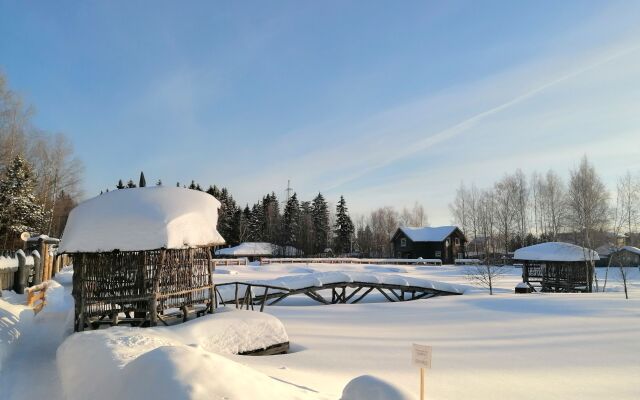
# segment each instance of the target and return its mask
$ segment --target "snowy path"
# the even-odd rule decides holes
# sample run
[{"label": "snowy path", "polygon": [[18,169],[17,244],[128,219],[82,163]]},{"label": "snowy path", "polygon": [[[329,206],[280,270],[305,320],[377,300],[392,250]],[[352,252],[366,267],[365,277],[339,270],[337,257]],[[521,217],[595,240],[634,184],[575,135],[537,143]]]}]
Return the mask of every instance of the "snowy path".
[{"label": "snowy path", "polygon": [[[70,287],[58,288],[54,299],[50,300],[50,304],[37,316],[22,326],[20,336],[13,346],[0,373],[0,399],[23,400],[29,400],[39,398],[46,398],[50,400],[62,400],[63,396],[56,365],[56,350],[68,333],[69,322],[68,318],[70,295]],[[32,310],[26,310],[27,314]]]}]

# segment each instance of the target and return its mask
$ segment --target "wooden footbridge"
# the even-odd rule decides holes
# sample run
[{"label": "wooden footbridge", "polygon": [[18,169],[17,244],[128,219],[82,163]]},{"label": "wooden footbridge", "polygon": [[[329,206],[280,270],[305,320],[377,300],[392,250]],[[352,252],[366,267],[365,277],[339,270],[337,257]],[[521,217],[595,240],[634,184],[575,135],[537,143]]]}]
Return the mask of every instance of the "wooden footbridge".
[{"label": "wooden footbridge", "polygon": [[[240,309],[253,309],[257,305],[262,312],[266,305],[274,305],[289,297],[297,295],[303,295],[321,304],[356,304],[372,293],[380,293],[388,302],[399,302],[430,298],[438,296],[455,295],[462,295],[462,290],[455,286],[445,283],[395,275],[353,274],[341,273],[319,273],[285,277],[269,281],[239,282],[231,282],[216,285],[216,303],[222,305],[233,305]],[[331,297],[327,297],[330,291]]]}]

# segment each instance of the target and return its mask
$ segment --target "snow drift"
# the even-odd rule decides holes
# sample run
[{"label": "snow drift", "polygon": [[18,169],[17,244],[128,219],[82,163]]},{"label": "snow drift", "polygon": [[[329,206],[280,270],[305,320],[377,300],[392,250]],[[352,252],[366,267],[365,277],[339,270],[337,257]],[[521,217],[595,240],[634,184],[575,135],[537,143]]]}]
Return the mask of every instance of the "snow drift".
[{"label": "snow drift", "polygon": [[116,250],[126,251],[133,250],[149,250],[161,248],[180,248],[223,244],[224,240],[216,229],[220,202],[207,193],[188,189],[172,187],[146,187],[112,191],[83,202],[71,211],[60,245],[59,252],[102,252]]},{"label": "snow drift", "polygon": [[309,392],[281,382],[225,357],[220,353],[232,353],[240,350],[289,340],[282,325],[275,317],[267,314],[247,311],[225,310],[213,316],[200,318],[177,326],[145,329],[120,327],[72,334],[58,349],[57,362],[64,392],[68,399],[140,399],[144,398],[163,399],[310,399]]}]

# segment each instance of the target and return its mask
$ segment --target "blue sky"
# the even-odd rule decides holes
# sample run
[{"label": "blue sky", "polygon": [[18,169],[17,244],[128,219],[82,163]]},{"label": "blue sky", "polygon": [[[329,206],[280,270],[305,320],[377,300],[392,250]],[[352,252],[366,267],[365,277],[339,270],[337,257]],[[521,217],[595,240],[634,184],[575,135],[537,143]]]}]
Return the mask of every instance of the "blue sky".
[{"label": "blue sky", "polygon": [[397,2],[357,1],[189,2],[135,1],[37,2],[0,0],[0,65],[13,87],[37,108],[36,123],[41,129],[69,134],[86,166],[84,189],[88,197],[144,170],[149,182],[160,178],[167,184],[190,181],[227,186],[240,202],[252,203],[269,190],[282,195],[288,178],[301,197],[310,198],[319,190],[333,200],[344,193],[353,213],[364,213],[378,206],[423,203],[433,224],[450,223],[447,207],[460,181],[484,186],[519,167],[528,173],[553,168],[564,176],[587,153],[611,188],[619,174],[640,169],[640,2],[590,1],[497,1]]}]

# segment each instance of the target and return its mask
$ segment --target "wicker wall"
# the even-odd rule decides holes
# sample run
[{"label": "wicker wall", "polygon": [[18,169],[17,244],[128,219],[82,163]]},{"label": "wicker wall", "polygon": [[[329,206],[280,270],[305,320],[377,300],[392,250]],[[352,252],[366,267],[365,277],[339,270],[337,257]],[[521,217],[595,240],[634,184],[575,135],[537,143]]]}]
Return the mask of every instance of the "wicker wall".
[{"label": "wicker wall", "polygon": [[98,321],[114,323],[127,322],[143,325],[155,325],[159,315],[170,309],[184,309],[203,304],[211,311],[213,306],[212,275],[213,266],[210,248],[194,248],[192,249],[178,249],[97,253],[79,253],[73,255],[74,263],[73,294],[75,300],[76,330],[83,330],[87,326],[95,325]]}]

